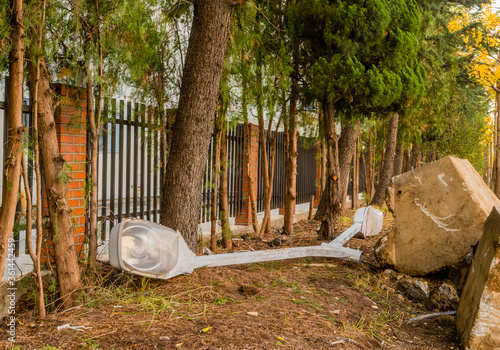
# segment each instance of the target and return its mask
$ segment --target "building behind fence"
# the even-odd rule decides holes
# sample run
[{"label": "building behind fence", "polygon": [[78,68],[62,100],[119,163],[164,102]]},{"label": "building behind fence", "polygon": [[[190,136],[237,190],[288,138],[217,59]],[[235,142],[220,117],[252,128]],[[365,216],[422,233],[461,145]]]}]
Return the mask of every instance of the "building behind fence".
[{"label": "building behind fence", "polygon": [[[169,140],[167,115],[164,120],[152,119],[152,109],[140,104],[123,100],[110,100],[105,103],[104,115],[99,143],[98,176],[98,211],[101,242],[107,241],[112,226],[129,216],[159,222],[161,208],[160,191],[163,179],[162,166]],[[61,104],[56,111],[56,125],[60,150],[72,170],[72,178],[68,184],[68,196],[75,221],[75,242],[78,251],[83,251],[85,244],[85,236],[88,219],[86,184],[89,179],[88,155],[89,145],[86,129],[86,96],[83,90],[62,85],[55,85],[55,92],[61,96]],[[249,188],[244,165],[245,141],[250,137],[250,168],[259,212],[263,210],[263,189],[258,126],[250,124],[247,130],[243,124],[228,129],[227,134],[229,215],[236,224],[247,225],[251,224],[249,197]],[[310,196],[316,194],[317,152],[315,144],[304,138],[298,138],[297,204],[309,202]],[[278,132],[274,171],[273,194],[271,203],[272,209],[283,207],[285,194],[284,137],[283,132]],[[200,213],[200,222],[210,221],[212,170],[214,143],[212,139],[207,158],[205,176],[200,186],[202,193],[202,207]],[[7,141],[7,103],[0,101],[0,140],[4,146]],[[26,230],[22,229],[15,233],[17,255],[26,254]],[[31,149],[27,147],[26,158],[29,163],[29,183],[32,193],[36,193],[33,166],[29,153]],[[22,118],[31,136],[33,130],[29,104],[27,99]],[[17,221],[23,223],[22,211],[25,206],[19,201]],[[2,173],[6,146],[0,156]],[[46,253],[51,254],[51,247],[45,247]],[[34,207],[38,201],[32,194]],[[267,140],[268,155],[271,140]],[[41,198],[41,205],[47,204]]]}]

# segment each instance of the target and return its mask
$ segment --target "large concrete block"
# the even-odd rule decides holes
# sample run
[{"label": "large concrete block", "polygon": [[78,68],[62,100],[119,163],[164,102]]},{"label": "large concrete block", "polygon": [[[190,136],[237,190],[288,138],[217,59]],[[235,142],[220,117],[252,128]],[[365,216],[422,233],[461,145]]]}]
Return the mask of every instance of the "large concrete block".
[{"label": "large concrete block", "polygon": [[388,265],[401,272],[412,275],[423,275],[441,270],[455,265],[464,259],[482,235],[484,223],[494,205],[500,205],[500,201],[486,185],[480,176],[468,161],[451,157],[447,157],[393,178],[387,192],[387,204],[395,216],[395,224],[393,230],[379,241],[375,248],[377,260],[383,265]]},{"label": "large concrete block", "polygon": [[456,321],[458,333],[463,345],[466,349],[480,350],[500,349],[500,223],[500,207],[496,206],[492,211],[485,224],[484,234],[479,242],[466,283],[459,302]]}]

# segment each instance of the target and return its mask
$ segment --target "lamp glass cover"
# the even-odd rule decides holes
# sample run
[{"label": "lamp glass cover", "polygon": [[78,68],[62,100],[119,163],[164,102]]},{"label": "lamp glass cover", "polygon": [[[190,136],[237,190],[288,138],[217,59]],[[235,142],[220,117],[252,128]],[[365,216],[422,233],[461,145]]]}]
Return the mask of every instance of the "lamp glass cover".
[{"label": "lamp glass cover", "polygon": [[121,258],[124,265],[130,270],[144,273],[157,274],[163,274],[167,273],[174,267],[177,262],[178,256],[178,238],[176,232],[158,225],[136,220],[126,221],[122,231],[120,248]]}]

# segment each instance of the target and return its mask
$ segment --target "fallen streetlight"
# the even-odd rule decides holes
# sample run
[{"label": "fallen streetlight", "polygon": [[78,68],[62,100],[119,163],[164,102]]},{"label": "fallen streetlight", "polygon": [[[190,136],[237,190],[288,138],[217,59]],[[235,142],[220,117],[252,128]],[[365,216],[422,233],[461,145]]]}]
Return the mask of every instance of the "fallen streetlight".
[{"label": "fallen streetlight", "polygon": [[197,256],[189,248],[180,233],[162,225],[139,219],[126,219],[114,227],[110,233],[109,254],[111,265],[118,269],[139,275],[163,279],[167,279],[178,275],[191,273],[195,268],[232,265],[309,257],[318,257],[337,258],[361,261],[363,252],[342,246],[355,236],[364,238],[378,234],[382,230],[383,216],[382,212],[370,206],[358,209],[355,213],[352,226],[337,237],[333,241],[316,246],[298,247],[269,250]]}]

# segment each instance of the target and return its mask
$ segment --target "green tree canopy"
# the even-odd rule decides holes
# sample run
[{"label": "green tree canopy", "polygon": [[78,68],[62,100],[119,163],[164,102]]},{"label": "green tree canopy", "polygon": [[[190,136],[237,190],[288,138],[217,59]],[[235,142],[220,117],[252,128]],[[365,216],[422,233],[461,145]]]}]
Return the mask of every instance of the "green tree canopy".
[{"label": "green tree canopy", "polygon": [[337,101],[344,105],[353,103],[366,109],[390,108],[400,110],[415,100],[418,100],[422,92],[424,72],[416,60],[420,14],[415,1],[393,0],[389,1],[377,0],[336,1],[328,0],[299,0],[290,10],[288,16],[288,23],[293,34],[300,43],[299,56],[306,76],[307,94],[322,100]]}]

